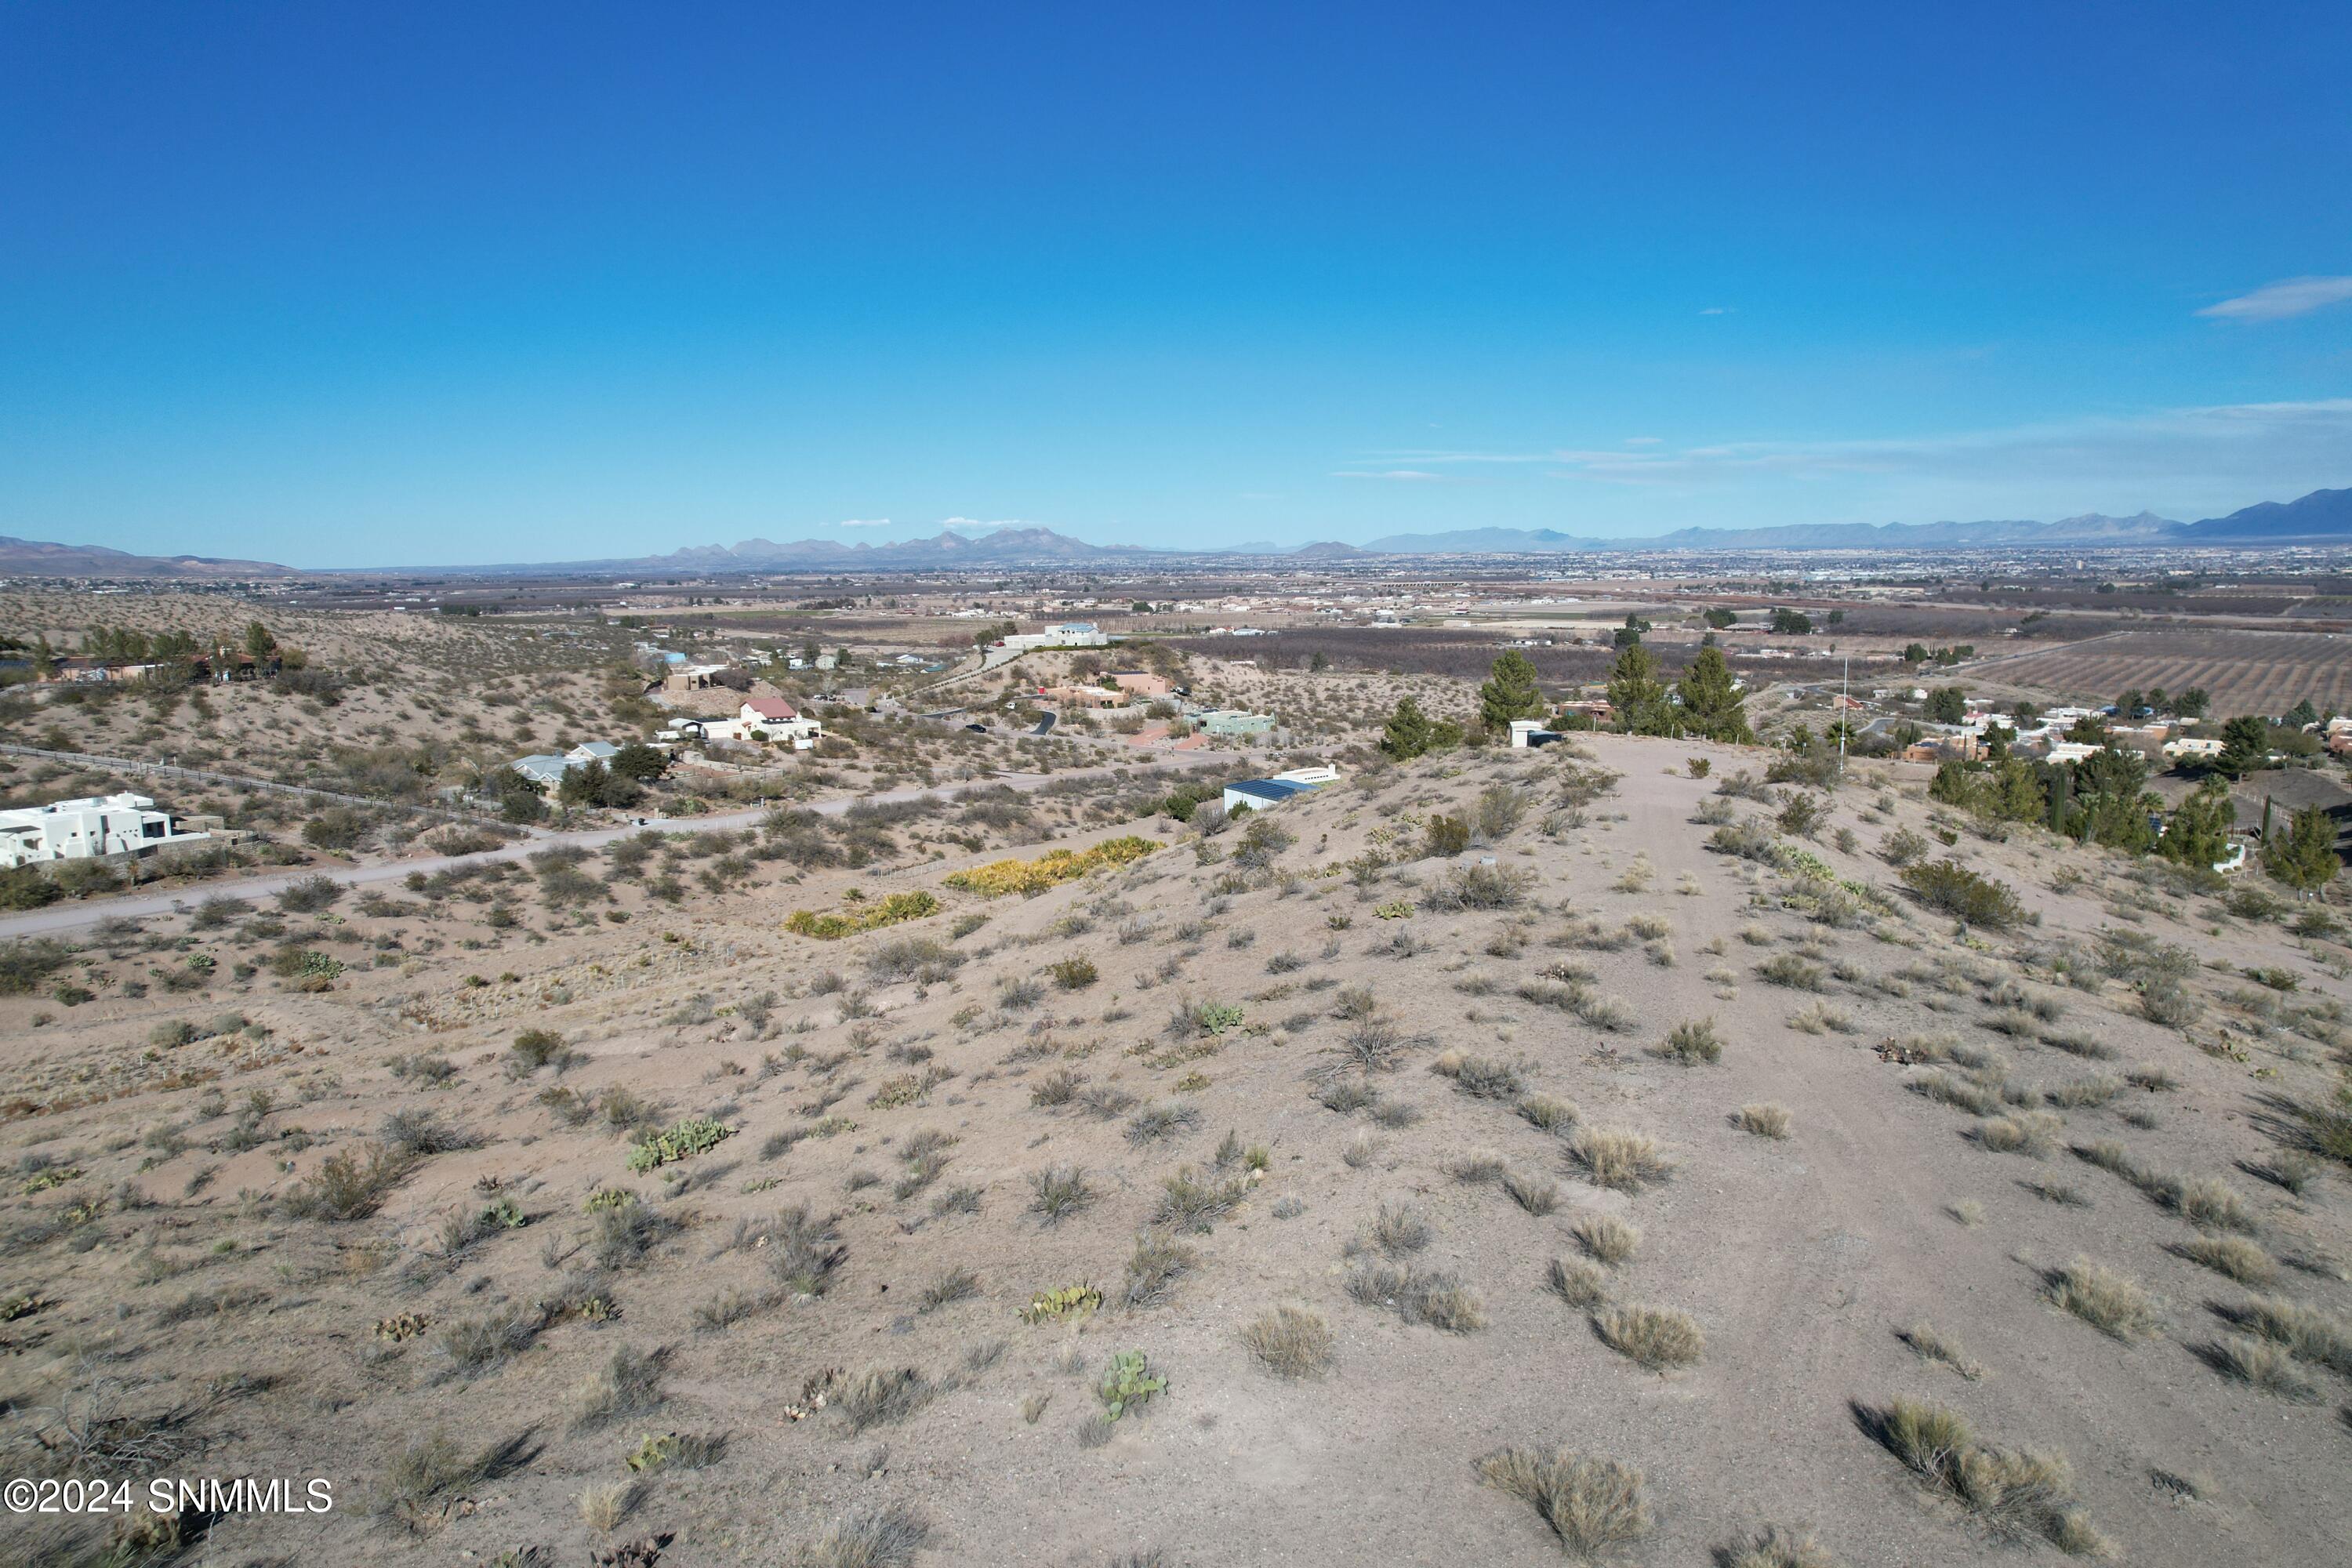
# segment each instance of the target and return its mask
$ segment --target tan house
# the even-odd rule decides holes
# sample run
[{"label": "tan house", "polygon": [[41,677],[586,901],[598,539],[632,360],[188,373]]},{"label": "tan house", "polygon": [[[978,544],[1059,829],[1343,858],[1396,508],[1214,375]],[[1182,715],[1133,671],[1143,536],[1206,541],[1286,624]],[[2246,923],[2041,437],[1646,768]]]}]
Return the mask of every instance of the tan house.
[{"label": "tan house", "polygon": [[1144,670],[1111,671],[1107,677],[1120,691],[1130,695],[1150,698],[1171,694],[1175,689],[1175,683],[1167,677]]}]

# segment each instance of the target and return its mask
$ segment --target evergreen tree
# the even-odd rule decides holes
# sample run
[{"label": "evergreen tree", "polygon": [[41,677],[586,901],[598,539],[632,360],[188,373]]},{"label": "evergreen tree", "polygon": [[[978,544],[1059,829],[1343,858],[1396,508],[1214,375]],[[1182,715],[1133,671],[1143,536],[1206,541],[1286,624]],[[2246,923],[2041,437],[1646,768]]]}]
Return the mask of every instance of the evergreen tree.
[{"label": "evergreen tree", "polygon": [[1543,718],[1546,709],[1534,666],[1522,652],[1515,648],[1505,650],[1492,664],[1489,680],[1480,689],[1480,717],[1487,731],[1505,733],[1513,720]]},{"label": "evergreen tree", "polygon": [[2265,843],[2263,854],[2264,869],[2274,879],[2307,893],[2323,888],[2339,871],[2341,864],[2336,852],[2335,823],[2324,809],[2315,806],[2296,811],[2286,832]]},{"label": "evergreen tree", "polygon": [[1991,812],[2001,819],[2022,822],[2038,822],[2043,818],[2047,806],[2043,789],[2033,764],[2022,759],[2005,756],[1994,764],[1987,784],[1987,804]]},{"label": "evergreen tree", "polygon": [[2170,816],[2165,835],[2157,842],[2157,853],[2186,867],[2210,868],[2228,853],[2228,835],[2235,820],[2227,782],[2217,776],[2210,776]]},{"label": "evergreen tree", "polygon": [[265,659],[277,648],[277,640],[262,622],[256,620],[248,623],[244,634],[244,651],[257,661]]},{"label": "evergreen tree", "polygon": [[1675,721],[1655,657],[1637,641],[1623,647],[1611,670],[1607,694],[1622,728],[1627,733],[1658,735],[1669,733]]},{"label": "evergreen tree", "polygon": [[2222,732],[2223,750],[2215,764],[2221,772],[2239,777],[2266,765],[2269,746],[2269,731],[2265,721],[2255,715],[2242,715],[2228,721]]},{"label": "evergreen tree", "polygon": [[1412,697],[1400,700],[1386,724],[1380,746],[1383,752],[1400,761],[1420,756],[1429,750],[1433,742],[1433,727]]},{"label": "evergreen tree", "polygon": [[1702,647],[1676,687],[1681,700],[1683,726],[1687,732],[1723,742],[1749,744],[1754,737],[1744,712],[1744,695],[1735,688],[1727,662],[1718,647]]}]

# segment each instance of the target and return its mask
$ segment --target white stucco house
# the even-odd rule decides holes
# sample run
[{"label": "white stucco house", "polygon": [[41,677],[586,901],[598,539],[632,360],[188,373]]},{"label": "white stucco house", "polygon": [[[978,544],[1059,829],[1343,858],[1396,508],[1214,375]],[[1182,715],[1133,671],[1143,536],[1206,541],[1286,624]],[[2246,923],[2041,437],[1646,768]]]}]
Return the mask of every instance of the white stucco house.
[{"label": "white stucco house", "polygon": [[210,837],[205,831],[180,831],[170,814],[157,809],[153,799],[127,792],[110,795],[71,799],[23,809],[0,811],[0,866],[15,867],[31,863],[124,853],[141,853],[168,845]]}]

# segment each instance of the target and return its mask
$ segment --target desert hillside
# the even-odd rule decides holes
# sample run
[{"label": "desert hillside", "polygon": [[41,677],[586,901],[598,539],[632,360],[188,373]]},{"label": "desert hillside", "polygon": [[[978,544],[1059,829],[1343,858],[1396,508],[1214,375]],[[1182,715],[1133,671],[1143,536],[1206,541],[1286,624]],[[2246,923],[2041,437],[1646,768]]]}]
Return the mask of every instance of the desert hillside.
[{"label": "desert hillside", "polygon": [[[423,878],[394,898],[198,901],[184,914],[10,947],[0,1067],[10,1174],[0,1263],[0,1433],[20,1474],[278,1475],[334,1481],[332,1512],[289,1520],[0,1521],[32,1563],[1217,1564],[1507,1563],[1956,1564],[2067,1553],[2147,1564],[2340,1564],[2352,1536],[2352,1287],[2347,1283],[2346,933],[2325,910],[1956,815],[1926,799],[1924,767],[1766,779],[1767,750],[1592,735],[1540,752],[1484,750],[1364,770],[1260,816],[1141,819],[877,872],[798,843],[787,881],[717,878],[666,902],[646,882],[759,848],[761,835],[625,839],[604,856]],[[98,971],[118,984],[61,1011],[50,994]]]}]

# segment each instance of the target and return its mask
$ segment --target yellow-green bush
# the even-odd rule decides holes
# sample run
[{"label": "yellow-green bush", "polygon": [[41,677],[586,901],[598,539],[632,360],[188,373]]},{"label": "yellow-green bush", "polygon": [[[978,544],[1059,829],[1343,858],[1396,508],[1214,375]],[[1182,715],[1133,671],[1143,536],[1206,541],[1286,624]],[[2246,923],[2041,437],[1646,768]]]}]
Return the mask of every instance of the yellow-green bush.
[{"label": "yellow-green bush", "polygon": [[992,897],[1013,893],[1033,896],[1099,868],[1127,864],[1154,851],[1159,846],[1150,839],[1131,835],[1104,841],[1084,851],[1055,850],[1034,860],[1009,858],[953,874],[946,879],[947,885]]},{"label": "yellow-green bush", "polygon": [[876,903],[841,914],[822,914],[807,910],[796,910],[785,922],[786,931],[821,940],[834,940],[933,914],[940,907],[935,896],[926,891],[894,893]]}]

